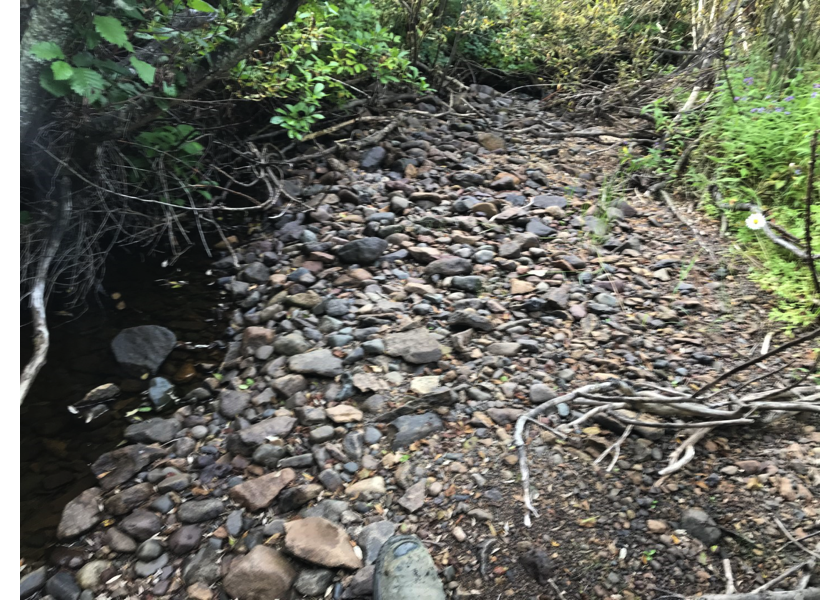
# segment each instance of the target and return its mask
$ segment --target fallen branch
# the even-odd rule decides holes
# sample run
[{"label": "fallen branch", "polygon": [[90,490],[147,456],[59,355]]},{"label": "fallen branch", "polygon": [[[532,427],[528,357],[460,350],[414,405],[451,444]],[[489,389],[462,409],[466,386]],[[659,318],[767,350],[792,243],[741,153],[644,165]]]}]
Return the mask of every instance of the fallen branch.
[{"label": "fallen branch", "polygon": [[723,561],[723,567],[724,573],[726,580],[726,594],[733,594],[737,592],[732,571],[731,562],[729,558],[725,558]]},{"label": "fallen branch", "polygon": [[626,427],[624,432],[621,437],[601,454],[592,465],[598,465],[610,452],[614,450],[614,457],[606,471],[610,473],[620,457],[620,451],[622,443],[623,443],[632,431],[634,426],[631,424]]},{"label": "fallen branch", "polygon": [[63,174],[59,179],[58,200],[55,204],[55,220],[50,230],[50,236],[40,260],[30,294],[30,306],[34,330],[33,337],[33,354],[20,376],[20,403],[22,404],[31,386],[39,372],[46,362],[49,345],[49,332],[46,315],[46,293],[47,279],[51,264],[56,254],[65,231],[71,208],[72,199],[71,184],[69,176]]},{"label": "fallen branch", "polygon": [[778,591],[757,593],[756,592],[729,594],[709,594],[692,598],[692,600],[819,600],[820,596],[820,588],[809,588],[804,590]]},{"label": "fallen branch", "polygon": [[788,349],[815,338],[820,335],[820,328],[817,329],[780,346],[764,355],[762,355],[742,363],[727,371],[710,383],[702,387],[691,396],[694,398],[698,398],[700,394],[712,388],[732,376],[752,366]]}]

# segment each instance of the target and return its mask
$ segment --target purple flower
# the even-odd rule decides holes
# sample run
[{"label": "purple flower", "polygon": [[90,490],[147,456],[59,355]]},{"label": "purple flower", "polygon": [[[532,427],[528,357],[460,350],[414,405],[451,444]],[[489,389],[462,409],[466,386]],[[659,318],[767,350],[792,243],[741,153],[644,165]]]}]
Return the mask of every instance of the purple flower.
[{"label": "purple flower", "polygon": [[793,95],[791,95],[786,97],[782,100],[785,102],[789,102],[795,99]]},{"label": "purple flower", "polygon": [[769,99],[773,96],[769,95],[766,95],[764,99],[767,100],[765,99]]},{"label": "purple flower", "polygon": [[814,84],[813,83],[813,88],[816,89],[820,89],[820,84],[818,83]]},{"label": "purple flower", "polygon": [[743,98],[736,96],[733,98],[734,103],[735,102],[739,101]]},{"label": "purple flower", "polygon": [[812,98],[818,97],[819,93],[820,92],[813,92],[811,95]]},{"label": "purple flower", "polygon": [[754,78],[752,77],[747,77],[742,81],[747,85],[752,85],[754,82]]},{"label": "purple flower", "polygon": [[757,111],[759,113],[764,113],[765,111],[766,110],[762,107],[760,108],[758,108]]},{"label": "purple flower", "polygon": [[799,169],[797,169],[793,172],[797,175],[801,174],[801,170]]},{"label": "purple flower", "polygon": [[751,113],[755,113],[758,112],[759,109],[758,108],[754,108],[750,110]]},{"label": "purple flower", "polygon": [[782,108],[780,107],[776,107],[775,110],[775,112],[782,112]]},{"label": "purple flower", "polygon": [[789,115],[791,114],[790,111],[784,111],[784,114]]}]

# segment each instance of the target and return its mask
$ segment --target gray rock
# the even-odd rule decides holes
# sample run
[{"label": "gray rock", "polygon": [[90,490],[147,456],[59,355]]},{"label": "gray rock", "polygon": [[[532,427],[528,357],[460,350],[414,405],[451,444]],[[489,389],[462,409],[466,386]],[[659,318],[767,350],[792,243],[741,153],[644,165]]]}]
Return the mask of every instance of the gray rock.
[{"label": "gray rock", "polygon": [[164,411],[173,406],[177,399],[175,395],[174,385],[165,378],[161,377],[154,377],[150,382],[148,390],[148,395],[150,400],[158,412]]},{"label": "gray rock", "polygon": [[529,392],[529,396],[532,402],[536,404],[540,404],[549,400],[550,400],[558,395],[550,386],[540,383],[531,385]]},{"label": "gray rock", "polygon": [[484,282],[483,278],[479,276],[457,276],[452,278],[451,286],[455,289],[461,290],[476,294],[480,293]]},{"label": "gray rock", "polygon": [[330,440],[335,436],[335,428],[329,425],[324,425],[311,430],[309,434],[310,442],[314,444],[320,444]]},{"label": "gray rock", "polygon": [[388,242],[380,238],[368,237],[352,241],[340,247],[336,250],[336,254],[341,261],[347,264],[352,264],[367,265],[375,263],[384,253],[388,246]]},{"label": "gray rock", "polygon": [[267,282],[270,277],[270,272],[267,266],[261,262],[253,262],[245,267],[240,274],[242,279],[248,282],[258,284]]},{"label": "gray rock", "polygon": [[522,346],[521,344],[512,342],[498,342],[489,345],[486,349],[487,353],[493,355],[509,357],[515,356],[519,353]]},{"label": "gray rock", "polygon": [[178,555],[186,554],[198,547],[202,540],[203,534],[203,530],[201,526],[195,525],[185,525],[170,535],[167,541],[168,548],[173,554]]},{"label": "gray rock", "polygon": [[389,334],[383,339],[386,355],[394,357],[401,357],[407,362],[415,364],[422,364],[439,361],[442,356],[442,351],[439,343],[427,330],[420,328],[397,333]]},{"label": "gray rock", "polygon": [[193,584],[199,582],[211,585],[219,579],[220,573],[220,568],[216,561],[216,552],[207,546],[204,546],[188,561],[183,569],[183,577],[184,581],[188,586]]},{"label": "gray rock", "polygon": [[240,390],[223,390],[219,397],[219,412],[228,419],[233,419],[246,409],[250,404],[250,394]]},{"label": "gray rock", "polygon": [[569,295],[565,289],[561,288],[552,288],[545,294],[545,298],[550,308],[555,308],[564,309],[568,307]]},{"label": "gray rock", "polygon": [[472,309],[455,310],[449,317],[448,322],[450,328],[464,328],[466,327],[483,331],[490,331],[494,329],[494,325],[489,318],[478,313]]},{"label": "gray rock", "polygon": [[144,421],[130,425],[126,428],[124,436],[129,442],[150,443],[166,443],[172,441],[176,437],[178,432],[182,427],[179,421],[173,418],[169,419],[155,417]]},{"label": "gray rock", "polygon": [[443,423],[439,417],[433,413],[423,413],[425,414],[405,415],[397,418],[389,426],[395,433],[392,443],[392,448],[396,450],[405,447],[418,440],[428,437],[434,433],[443,430]]},{"label": "gray rock", "polygon": [[152,576],[165,566],[169,561],[169,555],[164,553],[157,558],[149,561],[138,560],[134,565],[134,569],[136,576],[143,578]]},{"label": "gray rock", "polygon": [[166,451],[160,448],[136,444],[131,445],[103,454],[91,465],[91,470],[96,477],[100,486],[107,491],[114,488],[130,479],[153,461],[166,456]]},{"label": "gray rock", "polygon": [[332,469],[325,469],[319,473],[318,479],[327,491],[335,492],[343,487],[343,481],[338,473]]},{"label": "gray rock", "polygon": [[415,512],[423,506],[425,499],[425,480],[421,480],[408,487],[405,493],[397,502],[410,513]]},{"label": "gray rock", "polygon": [[289,361],[288,366],[291,371],[304,374],[312,374],[324,377],[334,377],[341,374],[343,371],[341,360],[333,355],[329,350],[323,349],[293,356]]},{"label": "gray rock", "polygon": [[148,539],[159,532],[163,526],[162,520],[153,512],[143,509],[137,509],[122,521],[118,527],[137,541],[144,541]]},{"label": "gray rock", "polygon": [[367,565],[373,564],[376,560],[383,545],[396,531],[396,525],[389,521],[379,521],[364,527],[358,535],[356,541],[363,550],[365,563]]},{"label": "gray rock", "polygon": [[544,237],[556,235],[556,231],[538,219],[535,218],[530,220],[526,226],[526,232],[531,233],[539,237]]},{"label": "gray rock", "polygon": [[680,523],[682,528],[686,530],[691,536],[699,540],[708,546],[714,545],[720,540],[722,533],[713,518],[709,516],[706,512],[698,508],[689,508],[683,512]]},{"label": "gray rock", "polygon": [[[348,457],[353,460],[360,460],[364,452],[364,445],[366,433],[358,430],[348,433],[345,437],[343,443],[344,450]],[[378,434],[379,432],[373,428]]]},{"label": "gray rock", "polygon": [[142,543],[137,550],[137,556],[139,560],[147,561],[151,561],[161,556],[164,552],[164,547],[158,540],[150,539]]},{"label": "gray rock", "polygon": [[564,208],[568,204],[565,197],[553,195],[538,195],[533,197],[533,207],[544,209],[553,206]]},{"label": "gray rock", "polygon": [[472,262],[463,258],[449,256],[441,258],[432,262],[425,267],[425,274],[429,276],[438,275],[445,277],[463,275],[469,275],[472,271]]},{"label": "gray rock", "polygon": [[46,592],[56,600],[78,600],[81,591],[74,578],[69,572],[63,571],[59,571],[46,582]]},{"label": "gray rock", "polygon": [[294,428],[298,420],[293,417],[280,416],[270,418],[234,433],[228,437],[227,446],[231,451],[249,456],[255,447],[266,442],[269,437],[285,438]]},{"label": "gray rock", "polygon": [[307,340],[303,336],[300,332],[294,332],[279,338],[274,342],[274,350],[279,354],[287,356],[292,356],[306,352],[311,348],[312,344]]},{"label": "gray rock", "polygon": [[146,374],[156,374],[157,370],[175,347],[177,339],[174,333],[163,327],[152,325],[145,325],[123,330],[111,341],[111,349],[118,363],[133,376],[140,377]]},{"label": "gray rock", "polygon": [[299,593],[306,596],[322,597],[332,581],[334,574],[332,570],[324,568],[305,568],[300,572],[294,585],[295,590]]},{"label": "gray rock", "polygon": [[91,488],[84,491],[65,506],[57,532],[58,540],[70,540],[90,530],[99,523],[101,515],[99,508],[100,492],[99,488]]},{"label": "gray rock", "polygon": [[337,524],[341,522],[341,514],[350,508],[349,502],[330,499],[325,499],[314,506],[301,512],[301,517],[319,517],[324,518]]},{"label": "gray rock", "polygon": [[214,519],[219,516],[224,512],[224,505],[221,500],[214,498],[213,499],[188,501],[183,503],[178,510],[178,516],[181,521],[185,523],[198,523]]},{"label": "gray rock", "polygon": [[381,146],[375,146],[366,151],[362,157],[359,164],[361,168],[370,171],[374,170],[381,166],[387,155],[387,151]]},{"label": "gray rock", "polygon": [[252,458],[255,463],[271,468],[275,468],[279,460],[286,456],[286,451],[282,446],[271,444],[264,444],[257,447],[254,451]]},{"label": "gray rock", "polygon": [[375,565],[370,564],[356,571],[347,588],[347,598],[365,598],[373,595],[373,586]]},{"label": "gray rock", "polygon": [[112,527],[106,531],[104,538],[104,542],[108,547],[117,552],[126,553],[132,553],[136,551],[137,547],[137,543],[130,537],[116,528]]},{"label": "gray rock", "polygon": [[20,598],[22,599],[27,598],[45,586],[46,578],[46,567],[41,567],[20,578]]},{"label": "gray rock", "polygon": [[287,489],[281,492],[278,499],[278,511],[281,513],[289,512],[299,508],[318,496],[324,489],[321,485],[313,483]]}]

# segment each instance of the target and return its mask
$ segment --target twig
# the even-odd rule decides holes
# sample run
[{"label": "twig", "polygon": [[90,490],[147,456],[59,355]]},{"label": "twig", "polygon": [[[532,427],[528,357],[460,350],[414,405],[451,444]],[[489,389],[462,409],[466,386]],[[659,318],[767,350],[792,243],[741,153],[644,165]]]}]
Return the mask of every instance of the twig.
[{"label": "twig", "polygon": [[[799,539],[800,542],[813,537],[820,535],[821,531],[815,531]],[[788,541],[789,542],[785,542],[782,546],[778,547],[780,548],[776,551],[779,552],[792,542]]]},{"label": "twig", "polygon": [[762,355],[742,363],[726,372],[710,383],[702,387],[692,394],[692,398],[698,398],[700,394],[708,390],[728,378],[744,370],[757,363],[765,360],[788,349],[815,338],[820,335],[820,328],[817,329],[778,347],[764,355]]},{"label": "twig", "polygon": [[[761,592],[764,592],[783,580],[787,577],[808,565],[811,561],[809,560],[798,564],[791,567],[775,578],[756,588],[750,593],[757,594]],[[818,594],[815,598],[819,598]]]},{"label": "twig", "polygon": [[726,580],[726,594],[733,594],[737,592],[737,590],[734,581],[732,569],[731,562],[729,558],[725,558],[723,561],[723,568]]},{"label": "twig", "polygon": [[631,424],[626,427],[621,437],[613,444],[608,448],[594,461],[593,465],[599,464],[610,452],[614,450],[614,457],[606,471],[611,472],[620,456],[621,445],[627,438],[632,431],[634,426]]},{"label": "twig", "polygon": [[[691,461],[695,454],[695,444],[713,429],[713,427],[705,427],[694,432],[671,454],[668,466],[659,471],[659,475],[664,477],[677,471]],[[662,480],[654,484],[657,488]]]},{"label": "twig", "polygon": [[787,538],[795,545],[803,551],[818,559],[819,559],[819,555],[808,549],[795,538],[792,535],[786,528],[783,523],[778,517],[774,517],[774,520],[781,529]]}]

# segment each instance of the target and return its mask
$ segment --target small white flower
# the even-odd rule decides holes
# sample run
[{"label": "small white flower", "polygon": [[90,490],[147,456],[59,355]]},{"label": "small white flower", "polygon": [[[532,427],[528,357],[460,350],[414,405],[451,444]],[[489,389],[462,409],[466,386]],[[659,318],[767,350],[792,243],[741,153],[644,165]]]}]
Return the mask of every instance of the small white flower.
[{"label": "small white flower", "polygon": [[758,230],[763,229],[766,223],[765,219],[763,215],[759,213],[754,213],[747,218],[745,222],[747,227],[753,230]]}]

